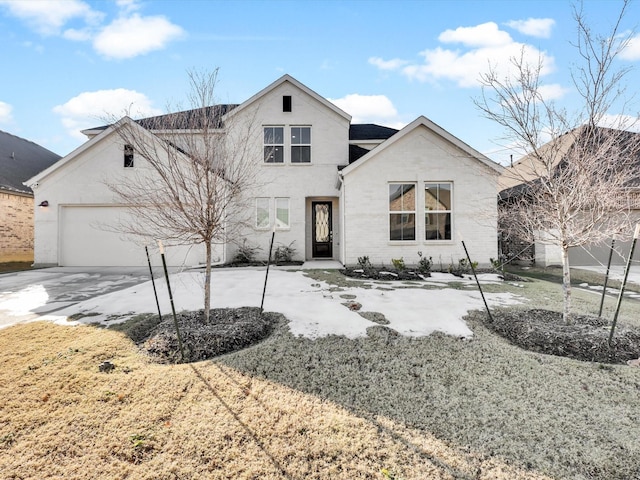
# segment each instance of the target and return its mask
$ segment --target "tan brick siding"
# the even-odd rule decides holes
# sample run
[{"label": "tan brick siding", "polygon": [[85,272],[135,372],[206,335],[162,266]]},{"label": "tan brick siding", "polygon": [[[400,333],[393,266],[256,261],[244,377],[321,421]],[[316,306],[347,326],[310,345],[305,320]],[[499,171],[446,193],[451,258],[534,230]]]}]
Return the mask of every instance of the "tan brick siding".
[{"label": "tan brick siding", "polygon": [[29,197],[9,194],[4,192],[0,192],[0,263],[17,261],[32,262],[34,257],[33,251],[34,231],[33,198]]}]

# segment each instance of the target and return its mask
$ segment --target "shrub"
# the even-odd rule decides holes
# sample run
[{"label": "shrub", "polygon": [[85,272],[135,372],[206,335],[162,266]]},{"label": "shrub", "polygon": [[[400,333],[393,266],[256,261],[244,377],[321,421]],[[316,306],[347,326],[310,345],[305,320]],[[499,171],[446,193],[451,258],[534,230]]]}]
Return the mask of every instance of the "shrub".
[{"label": "shrub", "polygon": [[296,250],[293,246],[295,240],[288,245],[279,244],[275,251],[274,255],[274,259],[275,263],[288,263],[292,262],[294,254],[295,254]]},{"label": "shrub", "polygon": [[254,263],[257,252],[262,249],[258,246],[253,246],[249,244],[246,239],[243,239],[243,244],[239,248],[233,260],[234,263]]},{"label": "shrub", "polygon": [[418,271],[423,274],[430,274],[433,265],[433,261],[432,257],[429,257],[423,256],[422,252],[418,251],[418,255],[420,259],[418,263]]},{"label": "shrub", "polygon": [[391,260],[394,267],[397,271],[402,271],[406,270],[406,266],[404,261],[402,257],[399,259],[393,259]]}]

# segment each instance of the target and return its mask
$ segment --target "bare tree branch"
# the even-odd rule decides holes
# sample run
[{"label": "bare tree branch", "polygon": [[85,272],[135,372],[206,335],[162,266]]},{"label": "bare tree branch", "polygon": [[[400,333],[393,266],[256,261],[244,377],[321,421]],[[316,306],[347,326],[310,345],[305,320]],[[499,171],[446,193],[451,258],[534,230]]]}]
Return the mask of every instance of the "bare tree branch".
[{"label": "bare tree branch", "polygon": [[[542,59],[533,65],[528,63],[524,53],[511,60],[517,74],[512,78],[500,78],[495,68],[480,77],[484,92],[476,104],[486,117],[505,128],[507,139],[529,153],[508,170],[504,181],[512,187],[501,192],[499,223],[503,235],[514,238],[547,242],[561,247],[563,262],[564,318],[568,323],[571,304],[569,248],[599,243],[630,231],[629,216],[634,190],[640,151],[640,134],[631,132],[623,109],[627,106],[622,80],[629,71],[627,67],[615,68],[614,62],[627,45],[633,33],[620,35],[621,23],[628,4],[625,0],[613,26],[605,37],[592,33],[581,8],[574,7],[574,17],[577,27],[577,40],[574,45],[579,61],[571,70],[574,86],[581,99],[581,109],[571,115],[551,101],[544,100],[541,85]],[[617,116],[610,116],[610,110],[615,106],[622,109]]]},{"label": "bare tree branch", "polygon": [[189,72],[191,88],[189,95],[190,109],[133,122],[128,116],[116,122],[115,126],[122,142],[133,147],[137,168],[107,185],[132,213],[133,221],[118,226],[121,232],[146,238],[159,239],[173,245],[188,245],[203,244],[206,252],[204,314],[207,322],[211,303],[210,295],[212,244],[226,244],[249,219],[247,204],[256,185],[255,159],[260,157],[252,121],[245,116],[235,116],[230,120],[224,115],[236,106],[215,104],[215,92],[218,72]]}]

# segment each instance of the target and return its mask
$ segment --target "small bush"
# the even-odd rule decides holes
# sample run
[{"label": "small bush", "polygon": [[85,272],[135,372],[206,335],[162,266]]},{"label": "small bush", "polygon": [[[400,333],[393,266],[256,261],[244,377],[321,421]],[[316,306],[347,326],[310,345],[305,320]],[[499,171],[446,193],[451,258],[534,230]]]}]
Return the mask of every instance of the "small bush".
[{"label": "small bush", "polygon": [[255,260],[256,254],[262,249],[258,246],[253,246],[249,244],[246,239],[243,239],[243,244],[239,248],[233,260],[234,263],[253,263]]},{"label": "small bush", "polygon": [[292,262],[294,254],[295,254],[296,250],[293,246],[295,240],[288,245],[279,244],[275,251],[274,255],[274,259],[275,263],[288,263]]},{"label": "small bush", "polygon": [[406,266],[404,261],[402,257],[399,259],[393,259],[391,260],[394,267],[397,271],[404,271],[406,270]]},{"label": "small bush", "polygon": [[423,256],[422,252],[418,252],[418,257],[419,255],[420,259],[418,263],[418,271],[423,274],[430,274],[433,265],[433,261],[432,257],[429,257]]}]

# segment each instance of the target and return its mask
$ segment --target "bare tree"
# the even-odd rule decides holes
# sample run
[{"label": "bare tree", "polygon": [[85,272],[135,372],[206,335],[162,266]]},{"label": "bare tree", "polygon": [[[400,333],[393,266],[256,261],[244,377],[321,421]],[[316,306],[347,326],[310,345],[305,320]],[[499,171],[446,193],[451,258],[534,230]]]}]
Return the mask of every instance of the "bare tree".
[{"label": "bare tree", "polygon": [[[476,103],[485,116],[504,127],[509,142],[528,154],[507,172],[512,188],[503,192],[500,211],[500,227],[503,232],[532,242],[536,240],[560,246],[562,254],[564,307],[563,316],[565,322],[570,323],[571,297],[569,248],[598,243],[629,231],[629,211],[631,187],[637,175],[637,157],[640,150],[640,135],[630,132],[634,118],[624,115],[625,97],[621,82],[629,69],[615,68],[614,62],[628,44],[632,34],[620,34],[621,22],[629,3],[625,0],[611,32],[604,36],[593,33],[587,23],[581,8],[574,7],[574,18],[577,26],[578,40],[574,45],[579,61],[571,70],[574,87],[581,100],[581,108],[571,114],[543,96],[544,87],[541,83],[542,61],[532,64],[527,62],[524,51],[520,57],[512,59],[515,75],[503,79],[494,68],[481,77],[483,93]],[[622,113],[615,116],[608,114],[615,106]]]},{"label": "bare tree", "polygon": [[135,156],[135,161],[144,163],[133,175],[127,175],[107,185],[132,212],[133,221],[117,226],[121,232],[156,240],[161,239],[173,245],[205,245],[204,309],[204,321],[208,323],[211,303],[211,279],[212,245],[225,244],[245,221],[249,211],[245,206],[256,183],[255,158],[260,158],[260,152],[255,149],[256,142],[251,120],[245,117],[226,120],[225,116],[235,105],[216,104],[214,96],[218,70],[206,73],[188,72],[191,88],[189,96],[190,109],[133,122],[128,116],[116,122],[117,131],[126,148],[131,149]]}]

